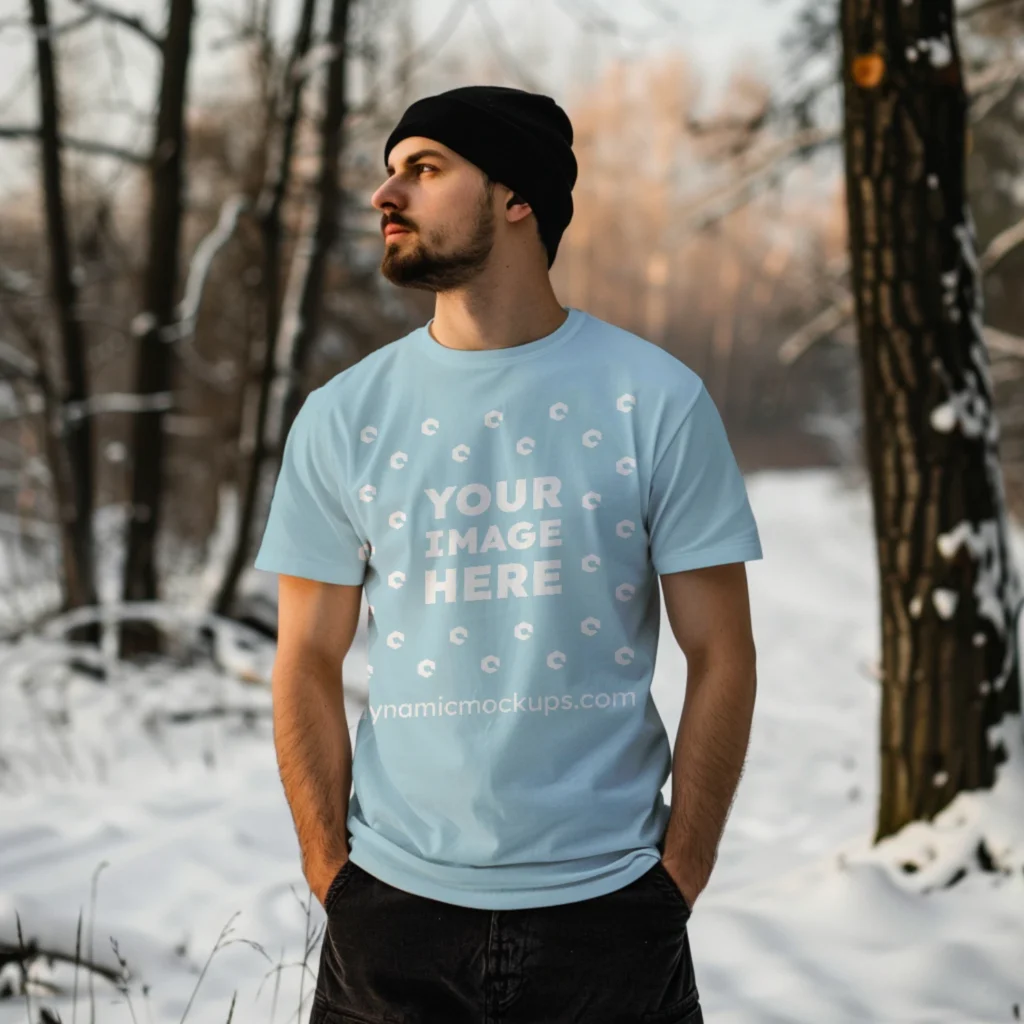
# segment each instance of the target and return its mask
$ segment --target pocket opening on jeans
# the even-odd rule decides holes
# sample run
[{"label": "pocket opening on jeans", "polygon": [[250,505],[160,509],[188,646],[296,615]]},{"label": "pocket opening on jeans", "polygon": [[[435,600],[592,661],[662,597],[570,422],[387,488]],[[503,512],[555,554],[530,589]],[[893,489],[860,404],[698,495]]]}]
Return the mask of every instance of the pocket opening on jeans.
[{"label": "pocket opening on jeans", "polygon": [[679,902],[685,910],[688,916],[692,914],[692,908],[687,899],[665,866],[662,860],[659,859],[654,870],[657,872],[656,877],[660,880],[662,884],[670,889],[672,894]]},{"label": "pocket opening on jeans", "polygon": [[347,858],[336,874],[330,884],[324,899],[324,911],[329,915],[338,897],[345,886],[354,866],[351,858]]}]

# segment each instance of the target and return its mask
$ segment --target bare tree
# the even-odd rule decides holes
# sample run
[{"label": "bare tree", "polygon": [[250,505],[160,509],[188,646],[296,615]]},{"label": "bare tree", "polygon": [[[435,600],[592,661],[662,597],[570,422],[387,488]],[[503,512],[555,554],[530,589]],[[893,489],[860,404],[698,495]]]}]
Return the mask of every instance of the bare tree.
[{"label": "bare tree", "polygon": [[293,158],[301,115],[304,90],[309,76],[305,66],[310,49],[317,6],[316,0],[303,0],[291,49],[269,102],[271,109],[276,109],[277,119],[268,119],[266,139],[270,150],[256,211],[263,245],[262,264],[264,340],[251,370],[256,382],[247,384],[241,427],[241,452],[249,454],[249,463],[241,483],[241,497],[235,538],[224,576],[214,601],[215,610],[221,615],[229,612],[246,562],[258,500],[262,468],[267,458],[266,424],[270,403],[282,311],[283,237],[283,211],[293,171]]},{"label": "bare tree", "polygon": [[321,152],[316,194],[316,213],[310,237],[301,250],[305,258],[294,277],[295,285],[294,313],[282,326],[286,332],[278,347],[279,357],[278,376],[281,400],[280,415],[269,418],[277,429],[277,451],[282,450],[284,441],[303,399],[299,385],[307,366],[320,322],[323,304],[323,288],[327,257],[338,236],[340,208],[339,164],[343,146],[343,128],[347,104],[346,73],[350,0],[332,0],[327,40],[328,65],[324,88],[324,109],[320,128]]},{"label": "bare tree", "polygon": [[284,440],[302,400],[301,383],[321,319],[326,258],[337,236],[340,210],[339,168],[347,100],[346,77],[350,0],[332,0],[327,37],[321,53],[327,64],[320,135],[320,163],[316,191],[316,210],[309,234],[295,245],[284,302],[279,299],[281,268],[280,252],[281,206],[290,170],[290,158],[305,72],[299,78],[297,69],[309,45],[313,2],[306,0],[289,65],[293,70],[285,79],[291,90],[283,96],[287,112],[282,120],[282,139],[279,159],[271,165],[271,176],[262,215],[266,252],[267,334],[255,416],[250,426],[252,456],[243,493],[234,547],[215,604],[215,612],[229,614],[241,575],[247,565],[262,477],[269,457],[283,449]]},{"label": "bare tree", "polygon": [[[174,324],[181,241],[183,180],[186,136],[184,118],[193,15],[193,0],[170,0],[168,26],[164,41],[162,77],[150,175],[149,249],[143,287],[143,311],[134,319],[134,334],[138,337],[135,392],[140,396],[156,396],[171,392],[174,366],[168,327]],[[122,593],[125,601],[151,601],[157,597],[156,543],[162,506],[165,463],[164,405],[156,401],[134,417],[130,451],[131,489]],[[150,621],[127,621],[122,624],[119,649],[122,657],[155,652],[159,645],[159,633]]]},{"label": "bare tree", "polygon": [[[84,414],[88,385],[83,332],[77,309],[77,290],[74,282],[61,161],[60,101],[46,0],[30,0],[31,21],[35,31],[39,94],[40,124],[39,134],[52,295],[62,345],[64,381],[61,401],[52,401],[52,385],[44,387],[48,397],[43,431],[59,433],[59,443],[48,444],[62,551],[64,608],[68,609],[96,604],[92,534],[93,504],[93,448],[91,416]],[[95,642],[99,633],[94,626],[76,633],[76,638]],[[45,376],[47,367],[40,363],[39,372]]]},{"label": "bare tree", "polygon": [[989,740],[988,727],[1020,708],[1019,655],[1015,635],[1022,594],[1010,551],[988,356],[983,339],[980,271],[964,180],[967,106],[952,0],[843,0],[841,11],[847,185],[851,264],[862,376],[865,442],[872,483],[881,591],[882,660],[881,789],[876,838],[882,838],[914,819],[930,819],[961,791],[990,786],[1005,752]]}]

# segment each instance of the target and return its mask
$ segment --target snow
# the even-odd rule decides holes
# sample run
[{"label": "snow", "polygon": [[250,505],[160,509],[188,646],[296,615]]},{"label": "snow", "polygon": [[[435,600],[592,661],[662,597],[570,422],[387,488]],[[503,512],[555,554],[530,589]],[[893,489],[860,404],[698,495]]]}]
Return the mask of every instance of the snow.
[{"label": "snow", "polygon": [[132,319],[130,326],[131,333],[136,337],[142,337],[146,335],[157,327],[158,321],[155,315],[149,312],[141,312]]},{"label": "snow", "polygon": [[1001,595],[1002,578],[1004,574],[997,521],[989,519],[981,521],[976,528],[969,522],[962,521],[948,533],[940,534],[937,539],[938,550],[947,559],[953,558],[960,546],[965,543],[976,564],[976,575],[974,591],[978,606],[979,613],[990,620],[997,631],[1002,635],[1007,627],[1005,609]]},{"label": "snow", "polygon": [[953,617],[958,603],[959,594],[955,591],[947,588],[936,588],[932,593],[933,604],[939,616],[945,619],[949,619]]},{"label": "snow", "polygon": [[[1011,752],[992,792],[963,794],[932,824],[916,823],[872,847],[878,777],[877,583],[869,499],[863,484],[850,488],[829,471],[754,474],[747,481],[767,557],[747,566],[758,652],[758,694],[749,757],[710,884],[697,901],[689,929],[706,1019],[717,1024],[962,1024],[1013,1021],[1015,1003],[1024,1011],[1024,752],[1019,717],[996,728]],[[0,648],[0,674],[4,687],[0,741],[0,943],[17,943],[16,912],[26,939],[73,954],[80,910],[83,951],[112,972],[119,968],[111,936],[132,973],[126,997],[102,977],[92,981],[99,1024],[131,1020],[172,1023],[224,1024],[236,990],[235,1021],[306,1021],[318,963],[323,911],[308,895],[273,750],[267,682],[274,652],[247,632],[198,616],[191,625],[212,629],[214,658],[238,676],[217,673],[204,663],[126,670],[109,658],[99,659],[106,681],[66,671],[59,632]],[[664,618],[654,694],[672,739],[683,699],[684,661]],[[345,666],[348,719],[354,728],[366,689],[366,605],[362,624]],[[0,999],[0,1024],[28,1021],[24,995]],[[71,1004],[35,989],[32,1014],[46,1004],[71,1021]],[[169,714],[221,707],[221,716],[174,724]],[[59,965],[35,973],[72,987],[72,970]],[[88,1020],[88,981],[79,973],[77,1018]],[[274,578],[254,573],[252,585],[272,591]],[[0,992],[17,970],[0,968]],[[1024,543],[1014,532],[1018,564]]]},{"label": "snow", "polygon": [[951,432],[957,423],[957,411],[952,401],[946,401],[935,407],[932,411],[930,417],[930,423],[935,430],[945,433]]},{"label": "snow", "polygon": [[189,266],[184,295],[178,306],[177,314],[180,321],[179,329],[181,333],[188,334],[194,331],[204,288],[215,256],[231,238],[237,226],[239,218],[250,206],[247,196],[230,196],[222,205],[217,223],[214,228],[196,247]]},{"label": "snow", "polygon": [[926,41],[930,49],[930,59],[933,66],[937,68],[948,66],[952,59],[952,47],[948,36],[944,35],[941,39],[935,38]]}]

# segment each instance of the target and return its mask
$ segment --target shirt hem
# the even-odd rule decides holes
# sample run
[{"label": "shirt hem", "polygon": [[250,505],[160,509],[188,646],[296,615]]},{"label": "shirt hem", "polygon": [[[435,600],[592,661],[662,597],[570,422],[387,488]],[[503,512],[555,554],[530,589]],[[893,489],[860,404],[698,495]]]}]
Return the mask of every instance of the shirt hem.
[{"label": "shirt hem", "polygon": [[[349,856],[354,864],[387,884],[418,896],[453,905],[490,911],[528,909],[567,904],[603,896],[629,885],[649,871],[662,857],[656,847],[636,850],[623,866],[582,881],[554,885],[508,889],[489,888],[481,883],[482,877],[492,872],[501,873],[501,868],[471,868],[446,866],[445,870],[453,877],[453,884],[446,885],[422,874],[414,875],[388,860],[383,850],[369,850],[355,838]],[[455,874],[472,875],[472,889],[454,882]]]},{"label": "shirt hem", "polygon": [[716,565],[759,560],[763,558],[762,546],[756,537],[744,542],[719,545],[704,549],[660,557],[654,569],[659,576],[676,572]]},{"label": "shirt hem", "polygon": [[290,558],[258,557],[253,564],[253,568],[263,571],[300,577],[328,583],[358,586],[364,584],[365,572],[356,579],[352,574],[339,570],[337,566],[302,558]]}]

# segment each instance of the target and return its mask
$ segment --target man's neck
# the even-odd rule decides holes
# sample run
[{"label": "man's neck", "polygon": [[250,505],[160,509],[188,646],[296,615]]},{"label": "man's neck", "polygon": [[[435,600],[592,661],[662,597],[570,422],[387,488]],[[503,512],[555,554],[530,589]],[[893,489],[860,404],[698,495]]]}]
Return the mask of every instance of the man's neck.
[{"label": "man's neck", "polygon": [[511,347],[540,339],[552,333],[565,322],[568,315],[551,288],[546,276],[540,287],[524,290],[506,286],[499,289],[475,287],[437,294],[434,319],[429,330],[434,339],[446,347],[463,350],[485,350]]}]

